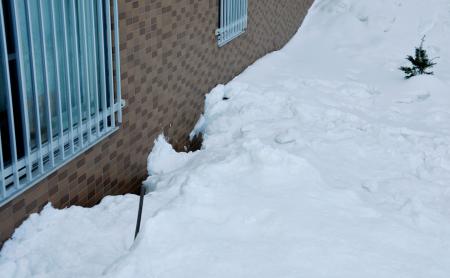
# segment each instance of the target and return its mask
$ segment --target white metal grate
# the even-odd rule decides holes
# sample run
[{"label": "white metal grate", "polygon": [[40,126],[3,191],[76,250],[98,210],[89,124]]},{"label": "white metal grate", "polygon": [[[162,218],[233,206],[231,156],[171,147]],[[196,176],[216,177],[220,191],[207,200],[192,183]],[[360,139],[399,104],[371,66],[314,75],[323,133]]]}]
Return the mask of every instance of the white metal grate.
[{"label": "white metal grate", "polygon": [[216,35],[218,40],[219,47],[223,46],[243,33],[244,33],[247,27],[248,15],[248,0],[220,0],[220,10],[219,14],[220,18],[219,23],[219,27],[216,31]]},{"label": "white metal grate", "polygon": [[[116,130],[122,119],[122,106],[120,86],[120,71],[118,9],[117,0],[97,0],[0,0],[0,173],[0,205],[34,184]],[[112,33],[111,10],[113,10],[114,26],[114,34]],[[114,40],[115,55],[113,60],[113,38]]]}]

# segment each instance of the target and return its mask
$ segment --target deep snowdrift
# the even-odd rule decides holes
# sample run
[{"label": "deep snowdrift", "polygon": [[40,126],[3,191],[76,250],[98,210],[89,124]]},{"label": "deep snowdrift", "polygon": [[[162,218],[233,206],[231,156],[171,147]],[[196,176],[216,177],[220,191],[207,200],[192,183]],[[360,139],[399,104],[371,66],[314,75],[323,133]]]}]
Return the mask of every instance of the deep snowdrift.
[{"label": "deep snowdrift", "polygon": [[[93,209],[76,208],[56,210],[49,206],[39,215],[34,215],[22,225],[0,253],[0,277],[166,277],[170,278],[217,277],[317,277],[368,278],[393,277],[397,278],[450,277],[450,3],[446,0],[318,0],[313,6],[304,25],[287,47],[260,60],[226,86],[219,86],[207,96],[205,114],[195,130],[205,133],[203,150],[193,153],[177,153],[160,136],[149,159],[149,172],[152,176],[145,183],[156,190],[146,197],[142,232],[134,244],[132,239],[137,203],[136,196],[109,197]],[[397,67],[405,64],[404,57],[411,53],[423,35],[427,35],[426,47],[432,57],[439,56],[434,76],[419,77],[405,81]]]}]

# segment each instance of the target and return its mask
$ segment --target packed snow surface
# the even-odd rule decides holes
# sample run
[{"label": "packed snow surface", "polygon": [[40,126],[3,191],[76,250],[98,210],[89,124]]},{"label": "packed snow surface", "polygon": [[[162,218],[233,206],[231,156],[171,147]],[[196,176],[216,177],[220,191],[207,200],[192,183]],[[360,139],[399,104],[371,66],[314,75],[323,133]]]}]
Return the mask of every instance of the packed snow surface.
[{"label": "packed snow surface", "polygon": [[[146,196],[141,233],[135,243],[133,237],[138,201],[136,196],[107,197],[96,207],[90,209],[75,207],[59,211],[47,206],[40,215],[32,215],[3,247],[0,259],[0,277],[68,277],[249,278],[314,277],[365,278],[450,278],[450,1],[444,0],[317,0],[299,32],[285,48],[261,59],[228,84],[219,86],[207,95],[204,115],[194,131],[204,133],[203,149],[192,153],[176,153],[162,136],[157,139],[149,160],[149,177],[145,184],[154,191]],[[398,67],[406,65],[405,56],[412,53],[424,34],[430,57],[439,57],[434,76],[422,76],[405,81]]]}]

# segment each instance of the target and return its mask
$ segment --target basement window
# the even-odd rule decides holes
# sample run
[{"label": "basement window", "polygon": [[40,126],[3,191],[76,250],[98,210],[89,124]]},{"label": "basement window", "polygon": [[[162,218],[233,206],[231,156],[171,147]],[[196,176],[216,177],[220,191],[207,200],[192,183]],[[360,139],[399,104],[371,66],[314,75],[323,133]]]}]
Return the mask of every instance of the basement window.
[{"label": "basement window", "polygon": [[245,32],[247,27],[248,15],[248,0],[219,0],[219,27],[216,31],[218,46],[221,47],[239,36]]},{"label": "basement window", "polygon": [[[113,41],[118,51],[118,25],[117,0],[87,0],[59,1],[0,0],[0,206],[42,179],[116,130],[121,122],[120,66],[119,53],[115,51],[115,60],[113,64]],[[114,31],[111,22],[111,10],[114,18]]]}]

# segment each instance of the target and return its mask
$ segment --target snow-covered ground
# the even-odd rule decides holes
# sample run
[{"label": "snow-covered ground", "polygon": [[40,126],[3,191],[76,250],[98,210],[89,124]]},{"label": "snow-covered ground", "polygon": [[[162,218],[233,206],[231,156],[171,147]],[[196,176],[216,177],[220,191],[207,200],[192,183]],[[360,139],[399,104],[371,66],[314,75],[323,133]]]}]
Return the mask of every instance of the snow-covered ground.
[{"label": "snow-covered ground", "polygon": [[[227,85],[218,87],[207,95],[205,113],[195,130],[204,132],[205,141],[202,150],[192,153],[176,153],[162,136],[158,139],[149,159],[150,178],[145,183],[156,191],[146,196],[141,234],[133,244],[133,233],[138,201],[137,196],[106,197],[100,205],[90,209],[75,207],[59,211],[47,206],[41,214],[31,216],[5,245],[0,254],[0,277],[79,277],[238,278],[324,277],[355,278],[427,278],[450,277],[450,4],[447,0],[317,0],[300,31],[284,49],[264,57]],[[423,35],[428,35],[425,46],[432,57],[439,56],[434,76],[419,77],[406,81],[397,67],[405,65],[404,57],[413,52]]]}]

